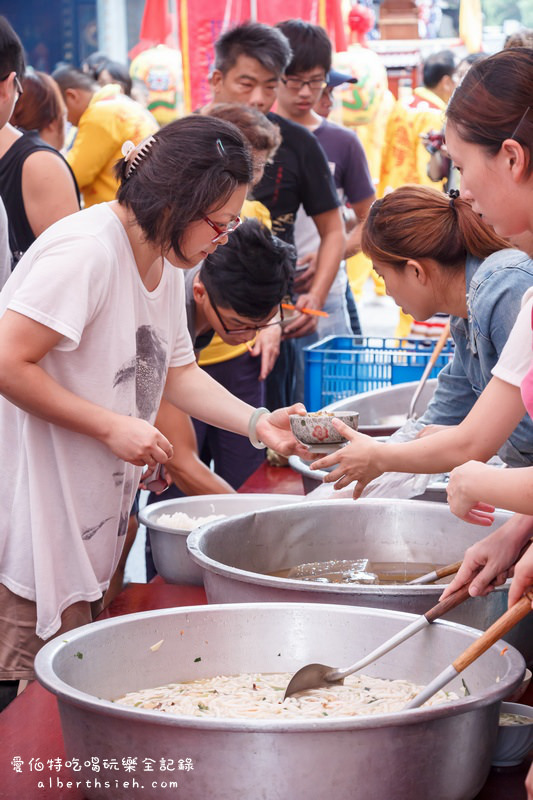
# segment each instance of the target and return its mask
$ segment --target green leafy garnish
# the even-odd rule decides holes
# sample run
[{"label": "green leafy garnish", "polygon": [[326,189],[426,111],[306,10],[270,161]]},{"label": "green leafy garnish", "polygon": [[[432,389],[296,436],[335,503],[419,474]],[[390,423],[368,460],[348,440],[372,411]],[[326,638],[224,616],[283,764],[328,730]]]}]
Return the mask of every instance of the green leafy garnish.
[{"label": "green leafy garnish", "polygon": [[464,690],[465,696],[469,696],[471,693],[464,680],[465,679],[462,679],[462,683]]},{"label": "green leafy garnish", "polygon": [[194,659],[194,663],[200,662],[201,661],[201,657],[197,657]]},{"label": "green leafy garnish", "polygon": [[82,654],[79,650],[78,652],[74,654],[74,657],[76,657],[81,660],[82,658],[83,660],[83,652]]}]

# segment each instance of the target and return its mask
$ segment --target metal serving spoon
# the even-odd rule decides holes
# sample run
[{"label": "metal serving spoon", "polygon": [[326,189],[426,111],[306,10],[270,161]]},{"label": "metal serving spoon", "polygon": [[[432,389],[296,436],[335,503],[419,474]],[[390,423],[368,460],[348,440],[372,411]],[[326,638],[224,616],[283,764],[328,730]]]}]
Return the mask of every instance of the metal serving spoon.
[{"label": "metal serving spoon", "polygon": [[440,602],[405,628],[397,633],[370,653],[352,665],[346,668],[338,668],[316,663],[308,664],[297,671],[291,679],[285,692],[284,699],[297,693],[333,684],[342,684],[345,678],[373,662],[452,609],[469,597],[469,582]]},{"label": "metal serving spoon", "polygon": [[533,592],[533,587],[530,587],[519,601],[502,615],[451,664],[447,667],[422,690],[416,697],[406,704],[405,709],[418,708],[471,664],[532,610]]}]

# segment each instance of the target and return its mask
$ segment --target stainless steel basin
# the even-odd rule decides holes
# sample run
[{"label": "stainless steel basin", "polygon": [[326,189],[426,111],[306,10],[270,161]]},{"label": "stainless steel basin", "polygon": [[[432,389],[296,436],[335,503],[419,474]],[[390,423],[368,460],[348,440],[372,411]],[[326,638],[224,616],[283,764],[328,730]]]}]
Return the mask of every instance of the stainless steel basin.
[{"label": "stainless steel basin", "polygon": [[[117,706],[111,701],[126,692],[179,680],[245,672],[293,671],[311,660],[347,665],[413,620],[411,615],[383,610],[314,604],[252,604],[181,608],[127,615],[85,626],[47,643],[37,655],[35,667],[39,682],[57,695],[67,759],[78,759],[80,766],[71,779],[83,781],[83,795],[90,800],[130,800],[138,795],[148,800],[182,797],[188,800],[325,800],[358,800],[363,795],[374,800],[472,800],[485,782],[497,733],[499,704],[521,682],[525,662],[512,647],[501,657],[499,642],[463,673],[472,695],[445,705],[390,714],[345,719],[277,720],[176,717],[153,710]],[[439,621],[366,670],[367,674],[426,683],[476,639],[478,631]],[[191,770],[179,769],[179,760],[190,759]],[[102,769],[97,774],[90,766],[97,760]],[[452,687],[458,693],[462,684],[457,680]],[[162,640],[159,650],[150,646]]]},{"label": "stainless steel basin", "polygon": [[[442,565],[460,560],[468,546],[486,535],[487,529],[465,523],[454,516],[445,504],[411,500],[365,499],[355,502],[351,500],[329,500],[271,509],[241,516],[233,520],[214,522],[189,535],[187,545],[192,558],[204,571],[204,584],[209,603],[264,601],[325,602],[391,609],[422,614],[437,603],[442,586],[320,584],[269,575],[302,563],[340,559],[368,559],[381,562],[421,562]],[[448,615],[448,619],[484,630],[506,610],[508,585],[498,588],[486,597],[468,600]],[[505,637],[522,652],[528,663],[533,662],[533,614],[529,614]],[[512,515],[498,511],[494,528],[498,527]]]},{"label": "stainless steel basin", "polygon": [[222,515],[226,518],[261,509],[299,502],[304,498],[298,495],[258,494],[251,493],[196,496],[161,501],[144,507],[139,511],[139,521],[146,526],[150,538],[154,563],[159,574],[169,583],[180,584],[202,585],[203,581],[202,569],[189,557],[185,541],[191,530],[177,529],[158,522],[161,515],[181,512],[195,518],[213,515]]}]

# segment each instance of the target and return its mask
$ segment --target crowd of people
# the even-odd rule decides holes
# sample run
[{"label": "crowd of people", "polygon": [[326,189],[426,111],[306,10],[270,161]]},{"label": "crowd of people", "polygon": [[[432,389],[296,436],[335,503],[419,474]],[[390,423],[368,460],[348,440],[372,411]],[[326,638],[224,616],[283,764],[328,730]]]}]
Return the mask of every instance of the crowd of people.
[{"label": "crowd of people", "polygon": [[[436,52],[424,63],[423,86],[391,107],[378,181],[370,175],[367,156],[356,131],[327,120],[336,86],[357,79],[332,70],[332,46],[324,29],[301,20],[288,20],[273,26],[247,22],[226,31],[218,38],[210,81],[212,103],[160,128],[125,67],[97,53],[78,68],[62,65],[50,76],[27,67],[21,42],[5,18],[0,18],[0,187],[0,472],[6,498],[0,537],[0,708],[17,693],[19,681],[33,679],[33,657],[44,641],[92,619],[121,587],[125,560],[136,531],[136,494],[164,464],[165,483],[175,495],[234,492],[263,461],[265,445],[283,456],[305,452],[292,436],[287,414],[303,412],[303,347],[323,336],[360,334],[361,328],[346,269],[346,260],[362,250],[407,319],[426,320],[439,313],[449,316],[455,355],[439,376],[435,396],[408,441],[384,444],[335,423],[350,443],[313,464],[331,469],[327,481],[342,489],[355,481],[354,498],[383,473],[451,473],[448,494],[451,511],[472,524],[491,525],[495,505],[517,512],[507,524],[468,550],[463,565],[444,595],[472,579],[470,594],[484,594],[514,574],[508,601],[513,604],[533,581],[533,550],[524,550],[533,533],[533,311],[533,49],[526,35],[492,56],[477,54],[459,65],[450,51]],[[484,463],[497,452],[510,469],[497,469]]]}]

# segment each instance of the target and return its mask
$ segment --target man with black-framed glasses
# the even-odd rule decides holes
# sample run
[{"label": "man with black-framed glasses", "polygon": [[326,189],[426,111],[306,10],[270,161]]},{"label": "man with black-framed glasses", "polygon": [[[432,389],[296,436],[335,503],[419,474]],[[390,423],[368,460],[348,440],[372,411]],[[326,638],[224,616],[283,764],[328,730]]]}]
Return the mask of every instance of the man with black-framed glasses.
[{"label": "man with black-framed glasses", "polygon": [[[355,132],[322,118],[314,109],[325,87],[356,80],[350,76],[332,71],[332,46],[326,30],[320,26],[298,19],[291,19],[275,24],[286,37],[292,49],[292,60],[287,66],[278,91],[278,114],[294,123],[301,125],[314,135],[325,152],[340,200],[356,216],[356,222],[346,239],[345,250],[339,255],[336,274],[321,308],[329,315],[319,319],[316,331],[295,341],[294,399],[304,401],[304,348],[329,335],[352,336],[352,325],[348,304],[350,289],[344,260],[359,251],[362,223],[376,197],[364,150]],[[295,223],[295,243],[298,255],[298,262],[293,291],[298,295],[307,295],[316,280],[316,259],[321,240],[315,222],[301,205]],[[360,327],[354,300],[353,307],[359,332]],[[316,166],[309,162],[307,169],[312,171]]]},{"label": "man with black-framed glasses", "polygon": [[[281,241],[256,219],[249,219],[218,234],[229,238],[226,245],[217,249],[196,267],[185,272],[187,326],[197,355],[209,344],[216,333],[225,345],[252,344],[259,330],[283,325],[282,299],[286,295],[294,252],[293,247]],[[204,488],[204,493],[219,493],[238,488],[264,460],[264,450],[255,449],[247,439],[193,419],[199,452],[209,452],[208,462],[214,461],[214,474],[207,465],[202,472],[197,458],[193,461],[197,484]],[[236,357],[201,365],[215,380],[239,392],[239,397],[247,402],[258,401],[258,379],[255,361],[247,351]],[[187,438],[188,417],[163,399],[156,424],[159,430],[173,443],[181,461],[185,460],[178,443]],[[181,470],[183,465],[172,458],[164,467],[177,484],[183,486]],[[172,485],[164,497],[183,496],[176,485]],[[212,226],[216,231],[219,227],[215,222]]]}]

